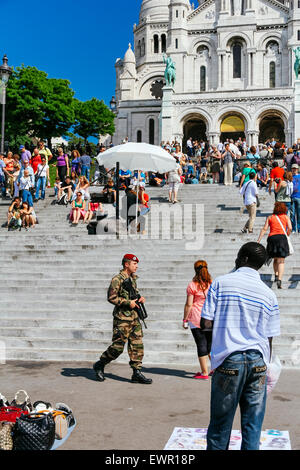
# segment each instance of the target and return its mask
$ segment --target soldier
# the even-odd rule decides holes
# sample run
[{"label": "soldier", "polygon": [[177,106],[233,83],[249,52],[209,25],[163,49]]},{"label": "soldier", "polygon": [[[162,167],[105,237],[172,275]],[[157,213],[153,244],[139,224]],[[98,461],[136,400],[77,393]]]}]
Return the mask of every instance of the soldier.
[{"label": "soldier", "polygon": [[[151,384],[153,380],[147,378],[141,373],[142,361],[144,355],[143,336],[142,327],[136,310],[137,306],[135,300],[131,300],[128,292],[123,288],[123,282],[130,277],[132,285],[138,294],[136,283],[137,276],[134,274],[137,270],[139,261],[135,255],[127,254],[123,256],[122,264],[123,268],[118,275],[113,278],[109,286],[107,300],[115,306],[113,313],[114,318],[113,323],[113,332],[112,343],[106,351],[101,355],[100,360],[95,363],[93,368],[99,381],[105,381],[104,368],[107,364],[116,359],[122,354],[126,343],[128,340],[128,352],[130,359],[129,363],[133,370],[133,374],[131,380],[134,383]],[[138,302],[144,303],[145,299],[141,297]]]}]

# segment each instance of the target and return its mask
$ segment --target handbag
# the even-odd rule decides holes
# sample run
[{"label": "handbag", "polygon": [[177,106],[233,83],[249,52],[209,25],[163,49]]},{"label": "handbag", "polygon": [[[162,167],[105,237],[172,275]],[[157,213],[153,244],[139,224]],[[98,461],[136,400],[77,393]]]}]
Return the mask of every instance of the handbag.
[{"label": "handbag", "polygon": [[27,410],[23,410],[20,408],[12,406],[6,406],[0,408],[0,422],[10,422],[15,423],[18,418],[23,414],[29,414]]},{"label": "handbag", "polygon": [[294,249],[289,236],[288,236],[286,231],[281,222],[280,218],[277,216],[276,216],[287,238],[289,249],[289,255],[292,255],[294,253]]},{"label": "handbag", "polygon": [[14,425],[14,423],[6,422],[0,422],[0,450],[12,450],[13,448],[13,441],[12,432]]},{"label": "handbag", "polygon": [[14,444],[13,450],[50,450],[54,443],[55,437],[55,422],[51,413],[45,414],[38,414],[24,415],[17,419],[14,430],[14,434],[13,438]]},{"label": "handbag", "polygon": [[[32,407],[29,396],[25,390],[20,390],[16,392],[14,400],[11,402],[11,406],[14,406],[20,408],[25,411],[31,412],[32,411]],[[23,398],[22,396],[23,393]]]}]

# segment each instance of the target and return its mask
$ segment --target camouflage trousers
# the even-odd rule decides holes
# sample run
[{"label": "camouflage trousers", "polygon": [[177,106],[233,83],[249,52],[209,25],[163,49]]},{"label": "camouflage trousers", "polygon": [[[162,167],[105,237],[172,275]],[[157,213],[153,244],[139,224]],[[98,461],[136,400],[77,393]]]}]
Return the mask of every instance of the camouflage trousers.
[{"label": "camouflage trousers", "polygon": [[112,343],[106,351],[101,355],[100,360],[106,364],[118,358],[123,352],[127,341],[128,354],[130,359],[129,365],[134,369],[141,369],[144,354],[143,335],[142,327],[138,318],[137,319],[130,321],[121,320],[114,317]]}]

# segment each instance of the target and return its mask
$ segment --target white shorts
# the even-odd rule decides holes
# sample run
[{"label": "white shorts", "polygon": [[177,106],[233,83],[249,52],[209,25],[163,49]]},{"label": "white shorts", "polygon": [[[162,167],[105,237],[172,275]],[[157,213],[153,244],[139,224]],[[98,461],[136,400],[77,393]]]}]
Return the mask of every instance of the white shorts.
[{"label": "white shorts", "polygon": [[180,183],[178,182],[169,182],[169,191],[178,191]]}]

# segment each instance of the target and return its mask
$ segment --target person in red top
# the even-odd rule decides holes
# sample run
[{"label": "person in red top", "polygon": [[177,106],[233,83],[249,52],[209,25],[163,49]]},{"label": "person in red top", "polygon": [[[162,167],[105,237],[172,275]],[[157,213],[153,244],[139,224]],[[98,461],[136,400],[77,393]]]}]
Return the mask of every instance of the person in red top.
[{"label": "person in red top", "polygon": [[[272,167],[272,169],[270,173],[269,192],[269,194],[271,194],[273,183],[274,185],[274,186],[278,184],[279,180],[282,180],[283,182],[283,177],[285,172],[284,168],[279,167],[277,162],[273,162]],[[276,193],[275,196],[276,198]]]},{"label": "person in red top", "polygon": [[34,149],[33,155],[30,160],[30,165],[32,166],[34,174],[36,174],[38,167],[38,165],[42,163],[40,153],[39,155],[39,151],[36,147],[36,149]]},{"label": "person in red top", "polygon": [[273,266],[275,277],[275,282],[280,290],[282,287],[282,280],[284,272],[284,267],[285,259],[290,253],[288,237],[292,231],[292,226],[290,218],[287,215],[287,208],[284,202],[276,202],[274,208],[273,214],[267,218],[264,226],[261,231],[258,241],[259,244],[269,227],[270,231],[267,242],[267,251],[269,260],[274,259]]},{"label": "person in red top", "polygon": [[212,340],[212,332],[204,331],[200,328],[201,312],[206,299],[207,293],[212,281],[211,277],[208,271],[208,267],[206,261],[202,260],[198,260],[194,265],[195,275],[192,282],[190,282],[187,288],[187,297],[184,309],[183,327],[187,329],[189,325],[197,347],[198,357],[201,371],[195,374],[194,378],[197,379],[208,380],[209,378],[207,363],[208,356],[210,355]]}]

